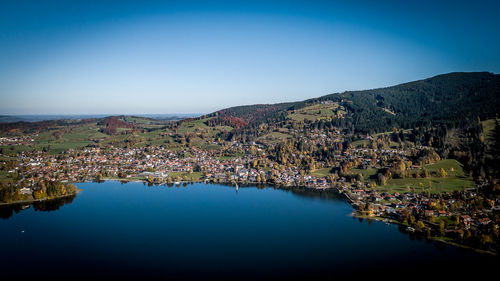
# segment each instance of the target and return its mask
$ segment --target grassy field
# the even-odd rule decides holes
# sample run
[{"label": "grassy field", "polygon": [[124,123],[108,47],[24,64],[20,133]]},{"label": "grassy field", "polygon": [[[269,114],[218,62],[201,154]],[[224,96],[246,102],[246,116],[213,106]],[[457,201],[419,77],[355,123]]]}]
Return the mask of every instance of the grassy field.
[{"label": "grassy field", "polygon": [[292,138],[293,138],[291,135],[279,132],[272,132],[267,134],[266,134],[257,138],[257,140],[263,143],[268,144],[274,144],[278,143],[283,142]]},{"label": "grassy field", "polygon": [[368,146],[370,143],[370,141],[366,139],[360,139],[362,140],[358,140],[354,141],[351,143],[353,147],[360,148],[358,147]]},{"label": "grassy field", "polygon": [[494,136],[493,137],[493,133],[495,126],[495,119],[491,119],[483,121],[482,120],[483,133],[485,137],[485,139],[490,140],[492,140]]},{"label": "grassy field", "polygon": [[311,175],[318,177],[325,177],[329,175],[330,173],[331,168],[320,168],[322,169],[317,169],[310,172],[310,176]]},{"label": "grassy field", "polygon": [[433,164],[429,164],[424,167],[430,172],[434,172],[442,168],[446,171],[449,176],[462,177],[467,177],[463,169],[463,165],[458,162],[457,160],[453,159],[444,159],[440,161]]},{"label": "grassy field", "polygon": [[13,156],[17,155],[18,152],[23,151],[33,150],[36,149],[34,146],[16,145],[11,145],[7,146],[0,146],[0,149],[2,149],[4,157],[5,156]]},{"label": "grassy field", "polygon": [[134,124],[145,125],[154,125],[155,122],[156,124],[156,121],[148,118],[133,116],[125,116],[124,119],[126,121]]},{"label": "grassy field", "polygon": [[183,122],[177,130],[177,134],[194,133],[202,133],[208,137],[204,140],[198,137],[193,137],[191,141],[191,145],[198,147],[205,147],[210,144],[208,143],[209,139],[217,135],[218,133],[231,131],[233,128],[229,126],[216,126],[212,127],[208,126],[205,122],[213,118],[214,117],[205,118],[204,119],[187,121]]},{"label": "grassy field", "polygon": [[453,159],[445,159],[436,163],[427,165],[425,167],[431,174],[441,168],[445,170],[448,175],[446,178],[432,176],[428,178],[415,178],[393,179],[388,180],[386,186],[376,186],[375,189],[380,192],[386,192],[391,193],[400,192],[398,193],[407,192],[415,192],[417,193],[430,191],[432,193],[452,192],[456,190],[461,190],[464,188],[469,188],[474,186],[474,183],[472,179],[466,175],[461,164],[457,161]]},{"label": "grassy field", "polygon": [[100,132],[96,124],[87,124],[83,125],[79,125],[72,127],[68,130],[67,128],[59,128],[41,133],[35,138],[34,145],[31,149],[40,150],[46,148],[52,154],[56,154],[68,149],[75,148],[82,148],[90,144],[95,140],[100,140],[104,139],[108,136]]},{"label": "grassy field", "polygon": [[371,177],[376,175],[377,173],[377,169],[371,168],[367,168],[369,169],[352,169],[351,172],[352,175],[362,174],[364,179],[367,180],[369,180]]},{"label": "grassy field", "polygon": [[[288,118],[297,121],[302,121],[307,120],[314,121],[318,119],[324,119],[334,117],[338,117],[337,112],[339,112],[338,106],[337,102],[332,104],[318,104],[302,108],[303,109],[296,110],[292,113],[288,115]],[[339,115],[343,115],[342,111],[340,111]]]},{"label": "grassy field", "polygon": [[185,133],[189,132],[193,132],[198,129],[199,130],[201,130],[209,128],[205,123],[207,121],[211,119],[212,118],[204,118],[206,119],[195,120],[182,122],[181,126],[178,129],[178,133],[182,134]]},{"label": "grassy field", "polygon": [[227,155],[218,157],[220,161],[221,160],[230,160],[234,158],[246,156],[245,155],[244,153],[235,153],[231,155]]},{"label": "grassy field", "polygon": [[200,145],[200,148],[206,150],[219,150],[223,147],[221,145],[215,144],[204,144]]},{"label": "grassy field", "polygon": [[233,129],[232,127],[226,126],[220,126],[210,127],[204,123],[215,117],[210,117],[208,118],[207,118],[182,122],[181,126],[178,129],[178,133],[182,134],[190,132],[189,133],[197,131],[203,131],[215,133],[221,131],[229,131]]},{"label": "grassy field", "polygon": [[[452,192],[456,190],[461,190],[464,188],[469,188],[473,186],[473,181],[469,179],[457,178],[451,177],[445,178],[429,177],[431,178],[421,179],[408,178],[404,179],[393,179],[389,180],[385,186],[377,186],[376,189],[380,192],[384,192],[393,193],[397,192],[401,193],[408,192],[413,192],[417,193],[430,191],[432,193],[437,193]],[[418,185],[422,182],[422,186]]]}]

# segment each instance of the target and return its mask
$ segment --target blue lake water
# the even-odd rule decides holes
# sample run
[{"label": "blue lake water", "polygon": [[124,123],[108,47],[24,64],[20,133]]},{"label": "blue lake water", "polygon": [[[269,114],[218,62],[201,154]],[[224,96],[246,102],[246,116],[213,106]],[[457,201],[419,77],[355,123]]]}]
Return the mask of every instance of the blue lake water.
[{"label": "blue lake water", "polygon": [[205,279],[327,279],[344,275],[382,273],[386,276],[413,275],[419,273],[448,275],[481,274],[499,264],[498,258],[413,237],[399,231],[398,226],[375,222],[361,221],[351,216],[352,207],[333,193],[292,189],[241,187],[236,191],[235,187],[209,184],[194,184],[183,187],[149,186],[139,183],[126,183],[109,181],[102,183],[82,183],[77,185],[82,191],[74,198],[36,206],[14,212],[2,210],[0,221],[0,279],[7,280],[21,276],[25,279],[32,277],[49,277],[53,279],[127,279],[150,278]]}]

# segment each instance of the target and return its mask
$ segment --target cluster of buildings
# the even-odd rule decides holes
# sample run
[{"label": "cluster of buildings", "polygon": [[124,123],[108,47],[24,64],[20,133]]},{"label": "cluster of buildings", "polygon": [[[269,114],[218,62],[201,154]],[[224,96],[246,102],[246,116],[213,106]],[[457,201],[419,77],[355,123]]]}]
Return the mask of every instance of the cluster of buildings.
[{"label": "cluster of buildings", "polygon": [[35,138],[39,135],[24,135],[22,136],[2,137],[0,137],[0,146],[20,145],[29,145],[33,143]]},{"label": "cluster of buildings", "polygon": [[[493,241],[498,239],[500,227],[498,216],[500,209],[500,199],[495,200],[484,198],[477,194],[474,188],[447,193],[427,195],[416,193],[379,193],[373,190],[344,185],[339,188],[359,214],[391,220],[408,225],[409,230],[423,232],[428,229],[434,232],[434,236],[449,237],[454,237],[458,239],[464,239],[474,235],[478,239],[490,236]],[[479,202],[486,202],[479,205]],[[419,221],[423,224],[418,225]]]},{"label": "cluster of buildings", "polygon": [[280,170],[276,169],[277,165],[270,160],[260,158],[251,154],[234,157],[221,157],[217,153],[194,148],[187,148],[177,151],[171,151],[162,147],[132,148],[128,149],[111,147],[106,149],[94,148],[88,148],[81,150],[69,150],[62,154],[56,155],[51,155],[38,151],[25,151],[18,154],[19,164],[9,172],[22,174],[19,180],[20,185],[34,187],[41,181],[80,182],[99,179],[146,180],[153,178],[155,183],[163,183],[175,181],[194,181],[252,183],[271,183],[279,185],[293,186],[302,185],[327,189],[329,185],[325,178],[301,174],[299,169],[295,167],[284,167]]}]

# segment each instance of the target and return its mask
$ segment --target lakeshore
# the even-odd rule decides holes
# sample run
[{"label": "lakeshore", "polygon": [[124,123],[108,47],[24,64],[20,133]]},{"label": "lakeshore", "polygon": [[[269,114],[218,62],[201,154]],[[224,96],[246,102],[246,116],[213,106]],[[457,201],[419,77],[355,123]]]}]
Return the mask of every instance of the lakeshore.
[{"label": "lakeshore", "polygon": [[0,207],[6,206],[19,205],[29,205],[34,203],[48,201],[60,199],[68,197],[76,196],[76,195],[83,190],[80,189],[76,189],[76,191],[71,193],[57,196],[44,198],[36,199],[21,200],[9,202],[0,202]]}]

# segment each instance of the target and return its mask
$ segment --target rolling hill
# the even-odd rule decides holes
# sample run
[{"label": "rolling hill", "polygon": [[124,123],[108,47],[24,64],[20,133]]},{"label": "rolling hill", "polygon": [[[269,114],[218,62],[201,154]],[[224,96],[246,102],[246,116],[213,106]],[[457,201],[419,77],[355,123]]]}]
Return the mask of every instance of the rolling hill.
[{"label": "rolling hill", "polygon": [[[229,123],[233,120],[240,120],[241,124],[234,133],[251,131],[264,122],[270,125],[285,121],[287,117],[295,111],[321,103],[330,102],[343,106],[346,110],[345,118],[331,118],[335,126],[341,127],[353,133],[374,133],[388,131],[394,128],[410,128],[432,124],[453,127],[462,126],[478,118],[484,120],[495,117],[500,107],[500,75],[486,72],[476,72],[470,73],[456,72],[385,88],[329,94],[324,96],[303,101],[290,103],[241,106],[224,109],[209,115],[214,117],[213,123]],[[317,121],[306,116],[307,121],[312,122]]]}]

